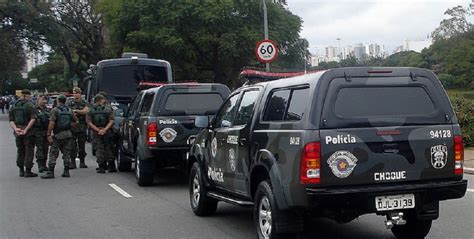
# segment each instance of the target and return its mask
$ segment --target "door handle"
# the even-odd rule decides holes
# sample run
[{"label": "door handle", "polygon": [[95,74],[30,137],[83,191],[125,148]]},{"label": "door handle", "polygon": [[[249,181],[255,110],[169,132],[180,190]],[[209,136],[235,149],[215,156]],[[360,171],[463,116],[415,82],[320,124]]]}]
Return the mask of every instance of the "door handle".
[{"label": "door handle", "polygon": [[245,138],[241,138],[240,137],[239,142],[242,146],[246,144],[247,143],[247,139]]}]

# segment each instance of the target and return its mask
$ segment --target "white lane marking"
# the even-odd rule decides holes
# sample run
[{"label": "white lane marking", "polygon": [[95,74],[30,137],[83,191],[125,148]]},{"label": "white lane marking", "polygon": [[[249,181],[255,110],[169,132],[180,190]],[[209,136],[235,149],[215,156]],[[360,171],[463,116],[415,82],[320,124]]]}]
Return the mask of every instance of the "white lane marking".
[{"label": "white lane marking", "polygon": [[464,170],[473,171],[474,171],[474,168],[464,167]]},{"label": "white lane marking", "polygon": [[121,188],[115,184],[109,184],[109,186],[113,188],[116,191],[126,198],[130,198],[133,197]]},{"label": "white lane marking", "polygon": [[474,189],[469,189],[468,187],[467,191],[473,193],[474,193]]}]

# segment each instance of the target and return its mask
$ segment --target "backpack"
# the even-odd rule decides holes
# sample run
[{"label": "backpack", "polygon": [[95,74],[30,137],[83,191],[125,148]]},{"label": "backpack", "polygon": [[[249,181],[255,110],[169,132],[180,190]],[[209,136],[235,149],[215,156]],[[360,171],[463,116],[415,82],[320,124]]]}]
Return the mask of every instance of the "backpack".
[{"label": "backpack", "polygon": [[26,110],[26,104],[29,102],[27,101],[20,100],[15,103],[13,109],[12,108],[14,119],[14,121],[17,126],[20,125],[27,125],[29,120],[28,117]]},{"label": "backpack", "polygon": [[69,107],[63,106],[58,106],[57,109],[58,109],[57,113],[57,117],[56,121],[55,126],[56,131],[60,131],[69,130],[71,129],[72,118],[72,112]]},{"label": "backpack", "polygon": [[93,124],[97,127],[104,127],[108,124],[109,120],[109,112],[107,111],[105,106],[100,106],[96,105],[98,106],[94,106],[91,111],[91,117]]}]

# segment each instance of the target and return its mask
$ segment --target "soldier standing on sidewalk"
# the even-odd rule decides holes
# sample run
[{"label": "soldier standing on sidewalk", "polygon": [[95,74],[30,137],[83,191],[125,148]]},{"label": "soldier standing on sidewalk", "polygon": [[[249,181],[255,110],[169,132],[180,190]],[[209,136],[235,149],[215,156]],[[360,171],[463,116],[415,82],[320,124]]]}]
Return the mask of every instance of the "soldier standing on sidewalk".
[{"label": "soldier standing on sidewalk", "polygon": [[80,168],[87,168],[87,165],[85,163],[86,151],[85,153],[86,131],[87,127],[85,118],[89,110],[89,108],[86,101],[82,99],[82,92],[80,88],[74,87],[73,91],[74,95],[74,99],[69,103],[68,107],[70,107],[75,115],[78,119],[78,123],[71,129],[73,137],[72,139],[71,154],[71,160],[70,169],[76,169],[76,157],[80,158]]},{"label": "soldier standing on sidewalk", "polygon": [[[64,171],[61,177],[70,177],[69,171],[71,151],[72,134],[71,129],[72,125],[76,123],[77,119],[70,108],[65,105],[66,101],[66,97],[64,95],[60,95],[57,100],[59,105],[51,111],[49,123],[47,137],[48,135],[48,141],[51,145],[51,148],[49,156],[49,168],[47,174],[40,177],[47,179],[54,178],[54,170],[56,163],[60,150],[63,155],[64,167]],[[54,135],[51,134],[54,132]]]},{"label": "soldier standing on sidewalk", "polygon": [[38,175],[31,172],[33,166],[34,148],[34,136],[32,128],[36,119],[36,113],[33,105],[31,102],[31,92],[26,89],[21,91],[22,95],[18,101],[14,104],[9,112],[9,123],[14,132],[17,149],[17,165],[19,168],[19,177],[37,177]]},{"label": "soldier standing on sidewalk", "polygon": [[[93,131],[94,141],[97,147],[97,161],[99,165],[99,170],[98,168],[97,173],[104,173],[107,167],[107,163],[114,160],[112,149],[113,145],[111,135],[111,128],[114,122],[114,117],[113,112],[110,108],[105,105],[106,101],[105,96],[98,94],[95,98],[95,104],[90,110],[87,116],[86,120],[88,125]],[[109,172],[111,172],[110,167],[109,168]]]},{"label": "soldier standing on sidewalk", "polygon": [[47,104],[47,100],[45,95],[41,95],[37,97],[37,102],[35,107],[37,115],[36,121],[34,125],[34,132],[36,151],[36,161],[38,165],[38,169],[39,173],[47,171],[46,163],[49,146],[47,138],[47,131],[49,123],[50,112],[46,105]]}]

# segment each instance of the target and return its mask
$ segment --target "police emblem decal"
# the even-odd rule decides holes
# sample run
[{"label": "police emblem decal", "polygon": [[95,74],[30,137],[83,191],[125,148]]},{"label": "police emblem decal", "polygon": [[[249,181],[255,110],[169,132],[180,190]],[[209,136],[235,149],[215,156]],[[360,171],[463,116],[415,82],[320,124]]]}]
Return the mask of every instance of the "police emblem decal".
[{"label": "police emblem decal", "polygon": [[216,156],[217,150],[217,139],[215,138],[214,137],[211,143],[211,154],[213,158]]},{"label": "police emblem decal", "polygon": [[339,178],[345,178],[349,176],[352,172],[355,167],[356,167],[358,159],[351,153],[347,151],[341,150],[343,151],[337,151],[331,155],[327,161],[327,162],[331,169],[334,175]]},{"label": "police emblem decal", "polygon": [[430,152],[431,150],[431,162],[432,166],[436,169],[440,169],[444,168],[447,163],[448,155],[447,145],[437,145],[436,146],[432,146]]},{"label": "police emblem decal", "polygon": [[229,162],[230,168],[232,172],[235,172],[236,168],[235,152],[234,149],[229,149]]},{"label": "police emblem decal", "polygon": [[159,134],[163,140],[164,142],[169,143],[173,142],[175,139],[177,135],[177,133],[174,129],[170,128],[164,128]]}]

